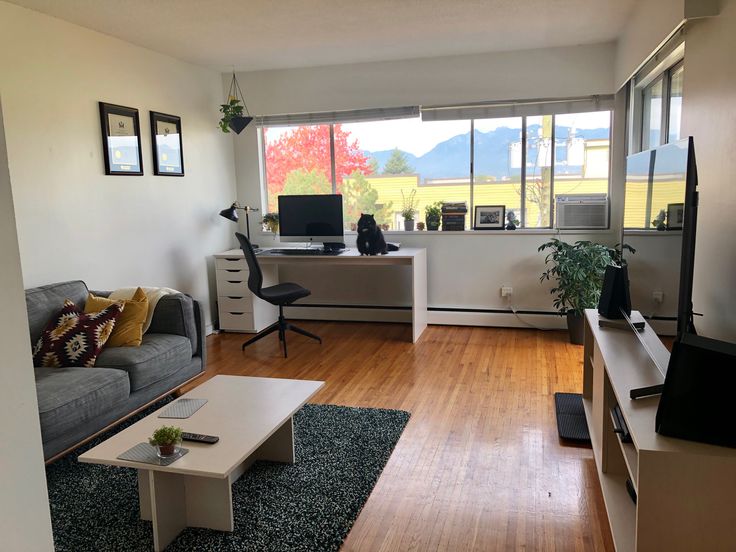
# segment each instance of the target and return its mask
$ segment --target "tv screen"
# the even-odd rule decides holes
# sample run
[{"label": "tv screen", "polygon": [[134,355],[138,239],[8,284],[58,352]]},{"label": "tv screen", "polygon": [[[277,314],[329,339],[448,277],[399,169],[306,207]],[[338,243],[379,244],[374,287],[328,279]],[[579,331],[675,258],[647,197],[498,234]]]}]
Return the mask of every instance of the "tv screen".
[{"label": "tv screen", "polygon": [[279,231],[281,240],[289,242],[341,242],[343,238],[343,205],[342,196],[338,194],[328,195],[291,195],[278,197],[279,213]]}]

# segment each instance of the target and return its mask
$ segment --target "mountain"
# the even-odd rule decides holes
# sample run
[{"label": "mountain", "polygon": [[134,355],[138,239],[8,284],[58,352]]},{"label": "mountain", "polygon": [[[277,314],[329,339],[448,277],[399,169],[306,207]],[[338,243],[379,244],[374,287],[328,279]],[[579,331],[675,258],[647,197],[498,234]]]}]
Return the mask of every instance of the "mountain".
[{"label": "mountain", "polygon": [[[470,132],[450,138],[436,145],[433,149],[421,156],[416,156],[407,152],[403,152],[409,164],[424,178],[443,178],[469,176]],[[500,178],[519,174],[519,169],[510,168],[509,144],[520,141],[520,129],[511,129],[504,126],[488,132],[475,131],[475,174],[493,176]],[[569,127],[557,126],[555,139],[558,144],[555,158],[559,161],[566,159],[567,152],[565,147],[559,145],[559,140],[566,140],[571,132]],[[576,129],[576,136],[585,140],[608,138],[610,131],[606,128],[598,129]],[[373,158],[377,161],[380,173],[394,150],[365,151],[366,155]],[[537,136],[541,125],[530,125],[528,129],[529,135]],[[580,167],[567,167],[572,170]]]}]

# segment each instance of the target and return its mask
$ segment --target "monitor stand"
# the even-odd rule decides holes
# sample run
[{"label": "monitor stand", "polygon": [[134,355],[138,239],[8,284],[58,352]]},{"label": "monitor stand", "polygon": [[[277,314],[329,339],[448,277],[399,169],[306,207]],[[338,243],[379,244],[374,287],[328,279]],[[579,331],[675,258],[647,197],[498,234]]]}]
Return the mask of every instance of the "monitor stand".
[{"label": "monitor stand", "polygon": [[329,251],[337,251],[345,249],[346,245],[342,242],[324,242],[323,245],[324,250]]}]

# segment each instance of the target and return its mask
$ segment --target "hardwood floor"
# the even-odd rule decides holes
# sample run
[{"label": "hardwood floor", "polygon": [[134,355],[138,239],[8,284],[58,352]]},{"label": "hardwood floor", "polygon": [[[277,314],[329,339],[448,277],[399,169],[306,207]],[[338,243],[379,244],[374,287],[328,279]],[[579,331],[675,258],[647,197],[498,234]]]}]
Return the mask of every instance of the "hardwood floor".
[{"label": "hardwood floor", "polygon": [[556,432],[553,397],[555,391],[579,392],[582,385],[582,348],[568,344],[565,333],[534,330],[430,326],[416,345],[410,343],[410,326],[398,324],[302,322],[303,327],[322,336],[323,346],[290,332],[288,360],[281,357],[276,336],[268,337],[241,353],[240,346],[246,335],[224,334],[208,337],[208,377],[216,373],[319,380],[327,382],[313,402],[408,410],[413,415],[374,490],[344,544],[343,550],[377,551],[614,550],[591,449],[561,445]]}]

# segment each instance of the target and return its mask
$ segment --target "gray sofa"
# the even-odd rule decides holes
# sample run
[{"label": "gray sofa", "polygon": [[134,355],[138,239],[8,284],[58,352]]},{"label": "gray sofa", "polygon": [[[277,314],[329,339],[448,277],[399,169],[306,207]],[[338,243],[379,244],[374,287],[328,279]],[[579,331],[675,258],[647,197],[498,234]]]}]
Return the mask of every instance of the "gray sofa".
[{"label": "gray sofa", "polygon": [[[205,335],[200,305],[186,294],[164,296],[157,304],[150,328],[144,335],[141,347],[117,347],[104,349],[98,357],[94,368],[77,367],[61,368],[34,368],[44,453],[47,460],[82,442],[102,429],[158,398],[171,393],[184,383],[202,373],[206,365]],[[63,301],[68,298],[83,309],[89,292],[83,281],[68,281],[25,290],[31,343],[35,344],[49,320],[62,308]],[[110,293],[94,291],[98,295],[106,295]]]}]

